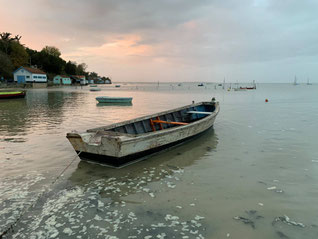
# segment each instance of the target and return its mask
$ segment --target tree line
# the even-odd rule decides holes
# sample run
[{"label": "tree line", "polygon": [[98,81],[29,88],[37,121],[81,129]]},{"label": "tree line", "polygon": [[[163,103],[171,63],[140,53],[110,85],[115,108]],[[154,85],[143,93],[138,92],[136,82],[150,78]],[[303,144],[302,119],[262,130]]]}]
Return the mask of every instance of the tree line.
[{"label": "tree line", "polygon": [[0,34],[0,78],[3,77],[6,79],[13,79],[13,71],[21,66],[35,66],[48,74],[52,76],[60,74],[69,75],[84,75],[88,78],[102,78],[103,80],[110,79],[107,77],[101,77],[95,72],[90,72],[86,71],[87,67],[85,63],[78,64],[72,61],[66,61],[60,57],[61,53],[57,47],[51,46],[46,46],[40,51],[34,50],[24,46],[20,41],[22,37],[18,35],[14,36],[10,33],[4,32]]}]

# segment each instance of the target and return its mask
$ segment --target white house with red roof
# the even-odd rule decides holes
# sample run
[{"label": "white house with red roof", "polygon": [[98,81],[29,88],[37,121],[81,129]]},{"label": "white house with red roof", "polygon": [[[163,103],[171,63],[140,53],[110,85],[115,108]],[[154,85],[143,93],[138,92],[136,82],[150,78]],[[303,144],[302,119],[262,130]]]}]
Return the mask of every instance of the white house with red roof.
[{"label": "white house with red roof", "polygon": [[21,83],[47,83],[47,77],[46,73],[41,70],[36,68],[26,67],[21,67],[19,68],[13,72],[14,78],[14,82]]}]

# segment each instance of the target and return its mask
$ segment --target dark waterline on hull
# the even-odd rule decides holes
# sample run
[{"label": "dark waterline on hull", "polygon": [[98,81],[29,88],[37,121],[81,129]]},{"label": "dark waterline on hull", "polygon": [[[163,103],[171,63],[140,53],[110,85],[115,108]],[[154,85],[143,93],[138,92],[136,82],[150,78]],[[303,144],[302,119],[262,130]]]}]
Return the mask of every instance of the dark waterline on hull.
[{"label": "dark waterline on hull", "polygon": [[95,154],[91,153],[76,151],[77,154],[80,153],[79,156],[82,160],[95,162],[103,164],[104,165],[119,168],[130,165],[130,164],[144,160],[157,153],[176,147],[180,145],[188,142],[197,138],[211,130],[213,128],[213,124],[212,126],[200,133],[183,139],[178,141],[173,142],[169,144],[164,145],[144,151],[122,157],[115,157]]}]

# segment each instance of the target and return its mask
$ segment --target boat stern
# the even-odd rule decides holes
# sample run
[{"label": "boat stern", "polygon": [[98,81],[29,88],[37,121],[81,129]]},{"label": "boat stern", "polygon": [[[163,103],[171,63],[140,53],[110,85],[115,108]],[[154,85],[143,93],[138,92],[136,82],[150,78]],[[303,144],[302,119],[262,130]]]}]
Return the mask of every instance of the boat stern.
[{"label": "boat stern", "polygon": [[121,151],[121,141],[120,137],[102,137],[105,135],[98,132],[91,132],[79,133],[73,132],[71,133],[67,133],[66,137],[69,140],[73,147],[76,152],[83,152],[96,155],[106,155],[112,157],[118,157]]}]

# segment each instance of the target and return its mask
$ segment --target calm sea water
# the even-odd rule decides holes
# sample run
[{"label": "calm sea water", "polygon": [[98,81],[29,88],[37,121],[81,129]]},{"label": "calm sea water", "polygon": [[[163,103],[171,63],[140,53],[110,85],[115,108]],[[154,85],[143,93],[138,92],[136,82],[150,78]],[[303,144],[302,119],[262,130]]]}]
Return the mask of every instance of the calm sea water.
[{"label": "calm sea water", "polygon": [[[0,100],[0,233],[17,222],[4,238],[260,238],[318,238],[318,125],[318,85],[259,84],[257,90],[243,91],[227,91],[214,84],[198,87],[196,83],[170,84],[140,84],[127,83],[118,88],[105,84],[100,92],[89,92],[90,87],[43,89],[28,90],[26,99]],[[146,160],[121,169],[113,169],[103,166],[80,161],[66,137],[66,133],[75,130],[79,131],[189,104],[193,101],[208,101],[214,96],[220,103],[221,110],[212,129],[199,138],[172,149],[150,157]],[[99,106],[95,100],[96,96],[133,96],[133,106]],[[63,171],[75,159],[74,163]]]}]

